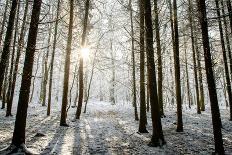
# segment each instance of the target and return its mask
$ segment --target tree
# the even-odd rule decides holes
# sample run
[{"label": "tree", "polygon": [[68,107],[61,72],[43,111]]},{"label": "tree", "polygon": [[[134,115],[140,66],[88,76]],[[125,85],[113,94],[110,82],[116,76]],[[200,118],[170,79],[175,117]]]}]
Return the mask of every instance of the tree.
[{"label": "tree", "polygon": [[14,36],[13,47],[11,59],[10,71],[9,74],[8,87],[6,99],[7,104],[6,117],[11,116],[12,116],[11,112],[12,106],[11,102],[10,104],[9,102],[11,95],[12,84],[13,80],[12,82],[12,77],[14,65],[14,61],[16,46],[17,38],[18,34],[18,30],[19,16],[20,6],[20,2],[18,5],[17,12],[17,16],[15,24],[15,29]]},{"label": "tree", "polygon": [[[27,110],[28,106],[30,89],[32,73],[34,57],[35,51],[37,34],[39,21],[40,12],[42,0],[34,0],[33,5],[29,32],[27,42],[28,40],[27,45],[24,64],[22,78],[20,91],[17,110],[15,125],[12,141],[12,145],[18,149],[23,149],[26,153],[31,154],[26,150],[25,143],[25,130],[26,124]],[[15,150],[12,151],[15,152]]]},{"label": "tree", "polygon": [[222,23],[220,18],[218,17],[222,17],[221,16],[219,5],[219,1],[217,0],[215,0],[216,7],[217,13],[218,19],[217,17],[218,24],[219,26],[220,38],[222,50],[223,59],[225,72],[226,78],[226,84],[229,101],[230,109],[230,119],[232,122],[232,96],[231,87],[231,83],[229,75],[229,72],[227,59],[225,46],[224,35],[222,27]]},{"label": "tree", "polygon": [[141,133],[148,133],[147,129],[146,128],[147,117],[146,111],[145,90],[146,92],[145,87],[145,53],[144,36],[145,31],[144,24],[144,2],[143,0],[139,0],[139,8],[140,26],[140,43],[139,41],[140,49],[140,115],[139,126],[139,130],[137,130]]},{"label": "tree", "polygon": [[66,49],[65,65],[64,72],[63,92],[62,101],[61,113],[60,126],[68,126],[68,124],[66,122],[67,113],[66,110],[68,102],[68,94],[69,80],[70,62],[71,49],[72,43],[72,38],[73,26],[74,4],[74,0],[70,0],[70,13],[69,24],[68,37]]},{"label": "tree", "polygon": [[6,70],[6,65],[7,67],[10,51],[10,45],[12,40],[12,36],[14,24],[15,18],[18,2],[20,0],[12,0],[11,8],[9,17],[7,29],[4,43],[3,50],[1,57],[0,66],[0,95],[2,91],[2,87],[4,78],[4,74]]},{"label": "tree", "polygon": [[207,19],[206,8],[205,0],[197,0],[198,10],[199,18],[202,34],[202,41],[203,45],[205,62],[206,74],[208,86],[209,95],[211,108],[212,118],[213,126],[213,130],[215,145],[215,153],[218,154],[224,154],[224,150],[222,137],[221,128],[221,121],[219,107],[218,103],[217,94],[216,88],[214,75],[212,67],[211,53],[210,48],[209,42],[208,27]]},{"label": "tree", "polygon": [[[76,114],[76,119],[80,119],[81,109],[82,108],[83,96],[84,85],[83,80],[83,56],[80,55],[79,73],[79,93],[78,104]],[[83,25],[83,30],[81,43],[81,47],[84,48],[85,48],[86,44],[87,29],[88,19],[89,12],[90,0],[86,0],[85,7],[85,13]]]},{"label": "tree", "polygon": [[6,17],[9,3],[9,0],[6,0],[4,11],[4,13],[2,23],[0,34],[0,45],[1,47],[2,39],[2,38],[4,31],[6,19],[8,17]]},{"label": "tree", "polygon": [[52,50],[51,62],[50,63],[51,68],[50,70],[49,85],[48,100],[47,114],[48,116],[50,115],[51,103],[52,87],[53,72],[54,64],[55,53],[57,41],[58,25],[60,10],[60,6],[61,0],[58,0],[57,5],[56,19],[55,26],[54,38]]},{"label": "tree", "polygon": [[151,107],[151,111],[152,123],[153,131],[151,140],[149,144],[149,146],[154,146],[154,147],[162,145],[166,143],[164,139],[161,122],[159,106],[157,90],[156,76],[155,69],[154,57],[153,38],[153,30],[152,26],[153,26],[152,22],[151,9],[151,5],[150,0],[146,0],[144,1],[145,11],[145,23],[146,31],[145,36],[146,34],[146,42],[147,62],[148,77],[149,85],[150,101]]},{"label": "tree", "polygon": [[179,39],[178,28],[177,11],[177,4],[176,0],[173,0],[173,5],[174,15],[173,19],[174,27],[174,45],[173,49],[174,57],[175,75],[176,93],[177,113],[177,127],[176,131],[178,132],[182,132],[183,130],[182,113],[182,107],[181,92],[180,75],[179,52]]},{"label": "tree", "polygon": [[134,30],[133,19],[132,0],[129,0],[129,8],[130,14],[131,30],[131,46],[132,50],[131,48],[132,56],[132,76],[133,90],[132,88],[133,104],[134,108],[135,120],[137,121],[139,120],[137,111],[136,90],[136,78],[135,71],[136,73],[135,68],[135,52],[134,37]]},{"label": "tree", "polygon": [[154,22],[155,28],[156,44],[157,49],[158,65],[158,93],[159,103],[161,114],[160,112],[161,116],[164,116],[163,103],[163,91],[162,86],[163,88],[162,84],[163,80],[162,61],[161,47],[160,38],[160,33],[159,16],[157,4],[157,0],[154,0],[154,8],[155,18]]}]

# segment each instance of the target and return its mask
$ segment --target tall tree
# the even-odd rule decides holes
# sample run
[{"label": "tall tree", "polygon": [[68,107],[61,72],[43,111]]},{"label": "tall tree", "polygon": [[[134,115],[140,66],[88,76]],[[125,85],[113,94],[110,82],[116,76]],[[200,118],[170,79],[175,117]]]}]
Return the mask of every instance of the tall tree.
[{"label": "tall tree", "polygon": [[10,93],[10,97],[11,98],[7,99],[7,103],[9,107],[9,113],[11,113],[11,109],[13,102],[14,94],[16,83],[17,75],[18,71],[19,61],[22,50],[24,46],[25,29],[26,21],[28,10],[28,0],[26,0],[25,3],[24,13],[23,17],[23,21],[21,27],[22,27],[20,33],[19,39],[18,41],[18,45],[17,49],[16,56],[15,64],[13,73],[12,84],[10,91],[11,91]]},{"label": "tall tree", "polygon": [[144,2],[143,0],[139,0],[139,9],[140,27],[140,39],[139,43],[140,47],[140,115],[139,126],[139,130],[137,130],[141,133],[148,133],[147,129],[146,128],[147,116],[146,111],[145,90],[146,92],[145,87],[145,48],[144,39],[145,35],[144,20]]},{"label": "tall tree", "polygon": [[70,13],[69,24],[68,37],[66,49],[65,65],[64,72],[63,92],[62,101],[61,113],[60,126],[68,126],[66,122],[67,113],[66,110],[68,102],[68,94],[69,80],[70,62],[71,49],[72,43],[72,36],[73,28],[74,10],[74,0],[70,0]]},{"label": "tall tree", "polygon": [[[12,84],[13,80],[12,82],[12,77],[14,65],[15,53],[16,47],[17,37],[18,39],[17,35],[18,37],[18,31],[19,15],[20,8],[20,4],[19,2],[17,12],[17,16],[15,24],[14,36],[13,47],[11,59],[10,71],[9,74],[8,87],[7,94],[6,98],[7,98],[6,102],[8,103],[11,95]],[[12,106],[11,108],[12,104],[7,104],[6,117],[11,116],[12,116],[11,112]]]},{"label": "tall tree", "polygon": [[212,67],[213,66],[211,58],[211,54],[209,42],[208,27],[207,19],[206,8],[205,0],[197,0],[198,10],[199,18],[202,34],[202,38],[204,53],[205,62],[206,74],[208,86],[209,96],[210,100],[211,110],[212,116],[213,130],[215,145],[215,153],[218,154],[224,154],[224,150],[222,137],[221,128],[221,121],[219,107],[218,103],[217,94],[216,88],[214,75]]},{"label": "tall tree", "polygon": [[49,84],[48,101],[47,114],[49,117],[51,109],[51,104],[52,88],[53,73],[54,63],[55,53],[57,41],[58,26],[59,20],[60,10],[60,6],[61,0],[58,0],[57,4],[56,19],[55,23],[54,34],[53,38],[54,38],[52,50],[51,60],[50,64],[51,68],[50,71]]},{"label": "tall tree", "polygon": [[28,152],[25,147],[25,132],[26,122],[27,112],[29,97],[31,81],[33,66],[34,57],[36,45],[36,41],[38,29],[39,19],[42,0],[34,0],[33,5],[29,32],[27,41],[27,45],[24,64],[22,78],[20,91],[17,110],[15,125],[12,141],[12,145],[19,149],[21,149],[27,153]]},{"label": "tall tree", "polygon": [[131,44],[132,60],[132,77],[133,89],[132,93],[133,99],[133,103],[134,109],[135,119],[136,121],[140,119],[138,117],[137,106],[136,90],[136,76],[135,71],[136,73],[135,66],[135,51],[134,36],[134,30],[133,19],[133,15],[132,0],[129,0],[129,7],[130,15],[131,31]]},{"label": "tall tree", "polygon": [[5,25],[7,16],[7,12],[9,3],[9,0],[6,0],[4,11],[2,23],[0,34],[0,47],[2,42],[2,38],[4,31]]},{"label": "tall tree", "polygon": [[157,5],[158,0],[154,0],[154,7],[155,19],[154,24],[155,28],[156,44],[157,49],[158,65],[158,93],[159,103],[161,114],[160,112],[161,116],[164,116],[163,103],[163,91],[162,86],[163,88],[162,84],[163,80],[162,61],[161,47],[160,36],[160,32],[159,17],[159,13]]},{"label": "tall tree", "polygon": [[[83,56],[80,55],[79,73],[79,93],[78,104],[76,114],[76,119],[80,119],[81,109],[82,108],[83,96],[84,85],[83,80]],[[83,30],[81,43],[81,47],[83,48],[87,48],[85,47],[86,45],[87,28],[89,12],[90,0],[86,0],[85,7],[85,13],[83,25]]]},{"label": "tall tree", "polygon": [[227,92],[229,100],[230,110],[230,119],[232,122],[232,96],[231,87],[231,83],[229,75],[228,63],[227,59],[225,46],[224,35],[222,27],[222,23],[220,18],[221,16],[219,5],[219,0],[215,0],[216,10],[218,18],[217,17],[219,27],[220,37],[221,44],[222,50],[223,59],[225,72],[226,78],[226,82]]},{"label": "tall tree", "polygon": [[199,91],[198,76],[197,71],[196,54],[195,40],[194,35],[194,29],[196,28],[194,19],[193,18],[193,5],[191,0],[188,0],[189,8],[188,7],[189,13],[189,17],[190,31],[191,41],[192,51],[193,63],[194,67],[193,65],[194,74],[195,86],[196,95],[197,111],[198,114],[201,114],[200,106]]},{"label": "tall tree", "polygon": [[154,59],[154,55],[153,38],[153,28],[151,10],[151,4],[150,0],[146,0],[144,1],[145,11],[145,20],[146,34],[145,32],[146,38],[146,42],[147,62],[148,77],[149,85],[150,101],[151,107],[151,111],[152,123],[153,131],[151,140],[149,144],[150,146],[154,146],[154,147],[162,145],[166,143],[164,139],[161,122],[159,106],[157,90],[156,76]]},{"label": "tall tree", "polygon": [[18,1],[20,0],[12,0],[11,8],[9,17],[7,29],[4,43],[3,50],[1,57],[0,68],[0,95],[2,91],[2,87],[5,73],[10,53],[10,46],[12,39],[13,28],[14,26],[15,17],[17,9]]},{"label": "tall tree", "polygon": [[180,73],[179,54],[179,38],[178,25],[177,8],[177,1],[175,0],[173,0],[173,11],[174,14],[173,18],[174,26],[174,48],[173,46],[174,57],[175,75],[176,98],[177,108],[177,127],[176,131],[178,132],[182,132],[183,130],[182,113],[182,108],[181,91]]}]

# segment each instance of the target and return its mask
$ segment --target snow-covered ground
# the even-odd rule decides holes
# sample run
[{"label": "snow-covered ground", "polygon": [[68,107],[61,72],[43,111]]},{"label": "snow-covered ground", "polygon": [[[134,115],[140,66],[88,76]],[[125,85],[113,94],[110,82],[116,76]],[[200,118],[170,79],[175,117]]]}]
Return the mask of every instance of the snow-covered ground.
[{"label": "snow-covered ground", "polygon": [[[210,108],[208,108],[200,115],[196,114],[196,108],[194,107],[190,110],[183,108],[184,133],[179,133],[175,132],[176,127],[175,123],[176,118],[175,107],[170,107],[165,109],[166,117],[162,119],[164,135],[167,142],[167,144],[161,148],[156,148],[148,147],[147,144],[150,140],[152,128],[151,125],[150,113],[148,120],[148,129],[150,133],[146,134],[138,134],[138,122],[134,120],[133,107],[129,104],[118,103],[114,106],[107,102],[102,102],[91,100],[88,105],[87,113],[81,115],[81,119],[73,122],[76,108],[70,108],[68,114],[68,123],[70,127],[59,127],[60,111],[59,113],[60,105],[53,105],[52,114],[48,118],[46,115],[46,107],[43,107],[35,103],[30,104],[28,110],[28,114],[26,134],[26,143],[28,148],[40,154],[59,154],[63,155],[76,154],[120,154],[155,154],[159,155],[190,154],[203,155],[212,153],[214,149]],[[5,118],[5,110],[0,110],[0,149],[7,147],[11,141],[15,117]],[[227,154],[232,154],[232,122],[229,121],[229,109],[225,109],[221,108],[221,114],[223,126],[223,132],[224,146]],[[42,133],[46,136],[34,136],[38,133]],[[13,114],[15,114],[16,106],[13,109]]]}]

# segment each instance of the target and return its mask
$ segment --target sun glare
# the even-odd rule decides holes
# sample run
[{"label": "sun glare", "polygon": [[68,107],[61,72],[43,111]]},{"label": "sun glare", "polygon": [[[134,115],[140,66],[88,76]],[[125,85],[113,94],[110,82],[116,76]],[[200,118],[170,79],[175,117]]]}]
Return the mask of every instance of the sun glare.
[{"label": "sun glare", "polygon": [[90,49],[88,48],[82,48],[81,51],[81,55],[83,59],[88,59],[89,57]]}]

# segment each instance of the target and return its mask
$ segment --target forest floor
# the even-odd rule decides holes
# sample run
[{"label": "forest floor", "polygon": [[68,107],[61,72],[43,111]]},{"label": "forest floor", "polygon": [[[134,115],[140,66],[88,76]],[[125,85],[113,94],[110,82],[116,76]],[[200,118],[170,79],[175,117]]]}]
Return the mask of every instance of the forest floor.
[{"label": "forest floor", "polygon": [[[211,115],[209,107],[200,115],[196,114],[196,109],[188,110],[184,107],[183,110],[183,114],[184,132],[178,134],[175,130],[176,126],[176,118],[175,107],[165,108],[166,117],[162,119],[164,135],[167,142],[165,146],[156,148],[148,147],[147,145],[151,137],[152,128],[150,114],[148,117],[148,129],[150,133],[146,134],[141,134],[137,133],[138,129],[138,122],[134,120],[133,109],[130,104],[120,104],[112,105],[106,102],[90,101],[88,106],[86,115],[82,113],[80,120],[74,121],[73,120],[76,108],[70,108],[68,114],[68,123],[71,127],[60,127],[59,124],[60,114],[59,109],[60,109],[59,105],[53,105],[52,114],[48,118],[46,115],[46,108],[34,103],[30,104],[28,110],[28,114],[26,134],[26,144],[29,149],[40,154],[58,154],[62,155],[77,154],[117,154],[121,155],[126,154],[152,154],[163,155],[190,154],[201,155],[210,154],[214,151],[214,146],[212,130]],[[0,150],[10,145],[14,126],[15,117],[11,117],[5,118],[5,110],[0,110]],[[222,116],[224,146],[227,154],[232,154],[232,122],[229,121],[229,109],[221,109],[221,118]],[[15,106],[13,109],[13,114],[15,114],[16,108]],[[38,136],[37,133],[41,133],[45,136]]]}]

